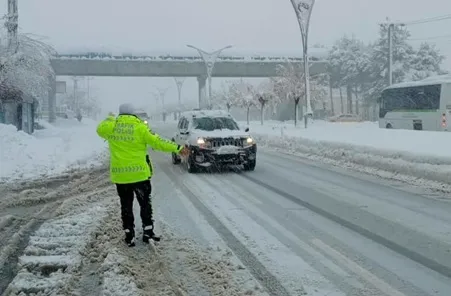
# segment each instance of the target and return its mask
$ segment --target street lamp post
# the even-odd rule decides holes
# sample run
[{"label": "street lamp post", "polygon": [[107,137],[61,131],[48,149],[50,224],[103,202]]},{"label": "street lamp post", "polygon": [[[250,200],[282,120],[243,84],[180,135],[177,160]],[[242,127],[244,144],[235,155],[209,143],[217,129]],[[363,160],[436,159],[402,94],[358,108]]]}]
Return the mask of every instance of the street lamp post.
[{"label": "street lamp post", "polygon": [[197,50],[199,54],[204,62],[206,67],[208,82],[209,87],[208,108],[211,109],[212,107],[211,96],[212,98],[212,86],[211,82],[212,78],[212,74],[216,60],[220,54],[223,50],[231,48],[232,46],[230,45],[215,51],[211,52],[207,52],[203,50],[192,45],[188,45],[186,46],[194,49]]},{"label": "street lamp post", "polygon": [[87,85],[87,98],[89,102],[90,99],[90,81],[95,79],[93,78],[95,77],[86,77]]},{"label": "street lamp post", "polygon": [[174,77],[174,80],[176,84],[178,92],[178,99],[179,115],[180,113],[182,108],[181,107],[181,92],[183,85],[184,82],[186,78],[184,77]]},{"label": "street lamp post", "polygon": [[305,128],[307,128],[308,122],[308,116],[311,116],[313,114],[311,105],[310,96],[310,86],[308,50],[308,36],[310,19],[315,0],[291,0],[291,2],[295,11],[299,25],[301,33],[303,48],[304,75],[305,87],[306,113],[305,111],[304,118]]},{"label": "street lamp post", "polygon": [[169,87],[164,88],[156,87],[155,88],[157,89],[158,95],[161,101],[162,105],[163,120],[164,122],[166,118],[165,109],[165,96],[167,92],[169,89]]},{"label": "street lamp post", "polygon": [[74,99],[73,105],[75,110],[73,110],[71,111],[78,112],[79,112],[80,106],[80,100],[78,90],[78,81],[83,80],[84,77],[72,76],[71,78],[73,81],[73,101]]},{"label": "street lamp post", "polygon": [[156,113],[158,115],[160,107],[159,104],[159,96],[156,92],[152,92],[154,93],[151,93],[155,100],[155,104],[156,108],[155,107]]}]

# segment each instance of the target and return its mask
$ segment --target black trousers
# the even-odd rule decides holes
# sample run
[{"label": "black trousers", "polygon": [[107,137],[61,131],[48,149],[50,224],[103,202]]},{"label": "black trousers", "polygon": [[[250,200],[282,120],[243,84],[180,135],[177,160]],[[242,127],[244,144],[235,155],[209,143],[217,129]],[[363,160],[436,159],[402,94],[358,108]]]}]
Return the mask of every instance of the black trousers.
[{"label": "black trousers", "polygon": [[150,197],[152,189],[150,180],[146,180],[140,182],[128,184],[116,184],[118,194],[120,198],[121,208],[121,214],[123,225],[123,229],[134,230],[134,223],[133,204],[135,194],[137,199],[140,206],[140,214],[143,226],[143,228],[147,226],[153,225],[153,217],[152,206]]}]

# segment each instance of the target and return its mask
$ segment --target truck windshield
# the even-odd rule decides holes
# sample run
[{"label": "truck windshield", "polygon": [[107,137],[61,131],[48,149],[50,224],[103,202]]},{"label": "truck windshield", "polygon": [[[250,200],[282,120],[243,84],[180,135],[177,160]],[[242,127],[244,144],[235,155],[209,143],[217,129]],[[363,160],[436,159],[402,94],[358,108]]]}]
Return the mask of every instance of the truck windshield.
[{"label": "truck windshield", "polygon": [[194,129],[202,130],[207,131],[211,131],[224,129],[235,130],[239,130],[238,124],[231,118],[223,117],[205,117],[201,118],[195,118],[193,121],[193,125]]},{"label": "truck windshield", "polygon": [[144,120],[148,120],[149,119],[149,115],[148,117],[147,113],[143,112],[142,113],[138,113],[136,114],[140,119]]}]

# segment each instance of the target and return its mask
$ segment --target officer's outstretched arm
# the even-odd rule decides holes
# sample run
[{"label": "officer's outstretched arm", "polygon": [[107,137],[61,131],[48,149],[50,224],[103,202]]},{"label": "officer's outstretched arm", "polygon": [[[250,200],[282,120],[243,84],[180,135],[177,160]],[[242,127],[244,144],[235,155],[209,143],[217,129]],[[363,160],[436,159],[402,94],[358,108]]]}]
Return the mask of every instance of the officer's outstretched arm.
[{"label": "officer's outstretched arm", "polygon": [[173,142],[160,137],[159,135],[151,133],[147,127],[143,125],[140,129],[141,134],[142,133],[145,143],[150,146],[155,150],[156,150],[164,152],[170,152],[179,153],[183,148],[183,147]]},{"label": "officer's outstretched arm", "polygon": [[116,118],[113,116],[110,115],[98,125],[97,130],[97,134],[101,137],[105,139],[108,139],[108,135],[109,137],[113,132]]}]

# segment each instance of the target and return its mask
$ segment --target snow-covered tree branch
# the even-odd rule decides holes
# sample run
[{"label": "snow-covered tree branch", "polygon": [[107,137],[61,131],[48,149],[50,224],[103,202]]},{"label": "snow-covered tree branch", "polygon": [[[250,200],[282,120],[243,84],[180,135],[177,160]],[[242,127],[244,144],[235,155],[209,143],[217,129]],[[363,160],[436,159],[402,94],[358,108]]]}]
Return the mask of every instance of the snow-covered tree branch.
[{"label": "snow-covered tree branch", "polygon": [[[366,44],[354,37],[345,36],[339,39],[329,52],[328,63],[328,71],[330,87],[339,90],[341,101],[341,112],[345,113],[344,108],[342,88],[346,89],[347,104],[346,113],[354,113],[359,114],[360,103],[367,107],[371,107],[375,110],[377,99],[384,88],[388,86],[388,25],[384,24],[380,26],[379,37],[374,43]],[[421,80],[431,76],[440,75],[446,73],[440,68],[444,58],[434,46],[428,43],[422,43],[417,49],[409,43],[410,32],[401,26],[395,26],[393,32],[393,66],[392,71],[394,83],[414,80]]]},{"label": "snow-covered tree branch", "polygon": [[212,101],[214,106],[220,108],[225,108],[229,113],[231,108],[237,106],[238,102],[237,98],[230,93],[230,82],[227,82],[227,86],[226,84],[222,84],[220,90],[213,93],[213,96]]},{"label": "snow-covered tree branch", "polygon": [[54,73],[50,63],[50,57],[55,54],[55,50],[50,46],[41,41],[32,38],[26,35],[19,35],[18,47],[16,51],[12,52],[8,50],[5,44],[0,44],[0,84],[5,84],[15,88],[28,95],[38,98],[46,98],[49,88],[49,77],[53,77]]},{"label": "snow-covered tree branch", "polygon": [[280,97],[275,94],[274,89],[274,85],[272,80],[265,80],[258,85],[256,91],[257,101],[259,102],[261,123],[263,126],[264,118],[264,112],[266,107],[268,106],[275,107],[281,102]]},{"label": "snow-covered tree branch", "polygon": [[[271,78],[272,83],[275,96],[283,100],[293,100],[295,104],[295,124],[297,124],[297,118],[298,104],[301,103],[301,98],[305,98],[305,86],[303,77],[304,73],[300,67],[296,67],[292,62],[285,65],[279,65],[277,71],[279,76]],[[314,106],[323,101],[326,94],[324,87],[319,83],[315,77],[311,77],[310,84],[311,104]]]},{"label": "snow-covered tree branch", "polygon": [[247,122],[249,125],[249,119],[250,111],[251,107],[255,107],[258,106],[258,99],[256,95],[256,90],[254,86],[246,82],[242,79],[230,83],[229,87],[229,91],[230,95],[236,103],[237,107],[245,108],[247,112]]}]

